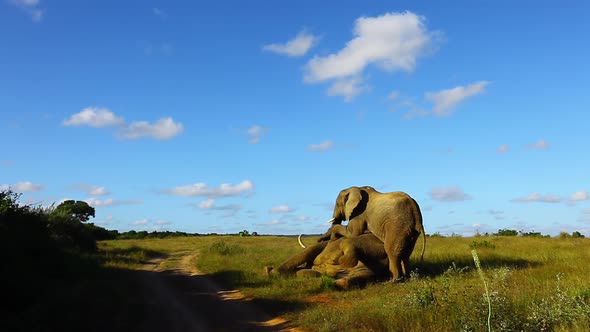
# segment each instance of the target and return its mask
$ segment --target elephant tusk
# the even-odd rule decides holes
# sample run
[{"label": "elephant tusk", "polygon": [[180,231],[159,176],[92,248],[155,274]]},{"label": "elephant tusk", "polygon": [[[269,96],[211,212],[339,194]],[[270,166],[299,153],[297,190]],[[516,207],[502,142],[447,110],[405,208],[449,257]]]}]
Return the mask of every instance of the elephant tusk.
[{"label": "elephant tusk", "polygon": [[332,223],[335,219],[336,218],[332,218],[327,221],[325,222],[328,223]]},{"label": "elephant tusk", "polygon": [[304,250],[306,247],[303,243],[301,239],[302,234],[301,233],[298,237],[298,241],[300,245]]}]

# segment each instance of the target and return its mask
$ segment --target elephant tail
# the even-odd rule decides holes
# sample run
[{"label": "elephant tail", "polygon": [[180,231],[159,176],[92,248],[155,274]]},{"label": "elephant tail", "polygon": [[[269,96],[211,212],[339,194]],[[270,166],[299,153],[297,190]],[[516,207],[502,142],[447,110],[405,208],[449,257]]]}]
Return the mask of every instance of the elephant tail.
[{"label": "elephant tail", "polygon": [[422,234],[423,240],[422,250],[421,252],[420,261],[423,261],[423,257],[425,252],[426,242],[426,235],[423,224],[423,220],[421,212],[419,206],[415,200],[413,200],[414,202],[413,215],[414,213],[414,219],[416,222],[416,227],[418,232]]}]

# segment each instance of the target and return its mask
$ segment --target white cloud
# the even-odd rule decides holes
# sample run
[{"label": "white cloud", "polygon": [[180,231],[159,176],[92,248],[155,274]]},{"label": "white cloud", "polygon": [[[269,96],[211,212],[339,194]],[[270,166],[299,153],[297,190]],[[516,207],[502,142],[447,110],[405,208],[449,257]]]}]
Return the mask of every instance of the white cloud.
[{"label": "white cloud", "polygon": [[213,207],[215,202],[215,200],[213,199],[206,199],[198,204],[198,207],[202,209],[208,209]]},{"label": "white cloud", "polygon": [[137,220],[132,223],[134,225],[145,225],[151,222],[150,221],[150,220],[146,218],[141,219]]},{"label": "white cloud", "polygon": [[396,99],[398,98],[400,94],[399,91],[395,90],[394,90],[390,92],[387,98],[387,99],[392,100]]},{"label": "white cloud", "polygon": [[496,150],[497,152],[502,154],[508,151],[509,149],[509,145],[507,144],[503,144],[499,146],[498,146]]},{"label": "white cloud", "polygon": [[8,0],[15,6],[20,8],[29,14],[34,22],[40,22],[43,16],[44,11],[38,7],[40,3],[40,0]]},{"label": "white cloud", "polygon": [[317,144],[312,144],[308,145],[308,149],[314,151],[325,151],[330,149],[334,146],[334,142],[331,140],[327,140]]},{"label": "white cloud", "polygon": [[212,198],[240,195],[249,191],[253,190],[254,186],[253,182],[247,179],[235,185],[228,183],[224,183],[217,187],[209,187],[206,183],[202,182],[176,187],[170,190],[165,190],[165,191],[176,195],[185,196],[202,196]]},{"label": "white cloud", "polygon": [[10,189],[16,192],[36,192],[41,191],[44,187],[43,185],[34,183],[30,181],[21,181],[11,184],[1,184],[0,186],[0,190],[6,190]]},{"label": "white cloud", "polygon": [[69,119],[64,120],[62,124],[66,126],[78,126],[85,125],[97,128],[111,126],[118,126],[120,130],[120,137],[127,139],[135,139],[145,137],[151,137],[155,139],[162,140],[169,139],[182,133],[184,129],[182,123],[176,122],[170,117],[160,118],[156,123],[152,124],[146,121],[135,121],[129,124],[121,117],[118,116],[109,109],[102,107],[87,107],[81,111],[72,115]]},{"label": "white cloud", "polygon": [[161,9],[153,6],[152,11],[154,15],[162,18],[166,18],[167,16],[167,14]]},{"label": "white cloud", "polygon": [[258,125],[253,125],[253,126],[249,128],[246,132],[247,135],[251,137],[249,139],[249,143],[250,143],[254,144],[259,142],[260,138],[266,133],[266,128],[262,127]]},{"label": "white cloud", "polygon": [[114,204],[114,200],[111,198],[104,199],[100,199],[93,197],[92,197],[85,200],[88,204],[94,207],[105,206],[110,206]]},{"label": "white cloud", "polygon": [[427,30],[424,23],[425,19],[411,12],[387,13],[381,16],[373,17],[361,17],[356,20],[354,30],[354,38],[348,42],[345,47],[336,53],[325,56],[316,56],[307,63],[305,77],[307,82],[315,82],[358,75],[370,64],[375,64],[381,68],[388,71],[400,70],[411,71],[415,68],[417,57],[424,54],[432,42],[433,34]]},{"label": "white cloud", "polygon": [[531,149],[545,149],[549,147],[550,146],[549,142],[548,142],[543,139],[540,139],[534,143],[528,144],[527,147]]},{"label": "white cloud", "polygon": [[553,203],[557,203],[561,201],[561,197],[558,195],[549,194],[543,195],[537,192],[534,192],[530,194],[525,196],[512,199],[510,200],[513,202],[536,202]]},{"label": "white cloud", "polygon": [[94,127],[101,127],[110,126],[121,125],[125,122],[123,118],[117,116],[107,108],[99,107],[87,107],[78,113],[74,114],[68,119],[63,121],[63,125],[68,126],[75,126],[86,125]]},{"label": "white cloud", "polygon": [[356,96],[366,89],[364,86],[359,86],[362,82],[362,78],[358,76],[346,79],[341,79],[334,81],[327,91],[327,95],[332,96],[344,96],[345,101],[349,102],[353,100]]},{"label": "white cloud", "polygon": [[443,90],[436,92],[427,92],[425,95],[426,99],[434,103],[433,113],[438,116],[450,115],[451,109],[457,105],[460,102],[468,97],[476,95],[485,91],[485,87],[490,83],[487,81],[479,81],[466,86],[459,86],[449,89]]},{"label": "white cloud", "polygon": [[445,202],[449,202],[470,200],[471,196],[463,192],[461,188],[454,186],[448,187],[435,187],[430,190],[429,195],[433,200]]},{"label": "white cloud", "polygon": [[280,205],[272,207],[270,210],[271,213],[285,213],[295,211],[287,205],[285,204],[281,205]]},{"label": "white cloud", "polygon": [[270,44],[263,46],[263,50],[294,57],[297,56],[302,56],[306,54],[319,40],[319,38],[315,36],[304,31],[301,31],[297,36],[285,43],[276,43]]},{"label": "white cloud", "polygon": [[129,204],[138,204],[144,202],[142,201],[144,200],[140,199],[114,200],[113,198],[100,199],[95,197],[91,197],[84,200],[86,202],[90,205],[94,207],[105,206],[124,205]]},{"label": "white cloud", "polygon": [[152,124],[146,121],[139,121],[133,122],[123,129],[121,134],[123,138],[134,139],[145,137],[151,137],[155,139],[162,140],[169,139],[180,134],[184,129],[182,124],[173,120],[175,119],[169,117],[159,119],[156,123]]},{"label": "white cloud", "polygon": [[230,217],[235,215],[239,211],[243,209],[242,205],[236,204],[216,205],[214,199],[206,199],[195,206],[201,209],[213,211],[224,211],[223,217]]},{"label": "white cloud", "polygon": [[583,190],[579,190],[571,194],[569,199],[572,201],[582,201],[587,200],[589,199],[589,195],[587,191]]},{"label": "white cloud", "polygon": [[77,185],[76,184],[76,188],[86,192],[88,195],[93,196],[99,196],[108,195],[109,191],[103,186],[98,186],[82,183]]}]

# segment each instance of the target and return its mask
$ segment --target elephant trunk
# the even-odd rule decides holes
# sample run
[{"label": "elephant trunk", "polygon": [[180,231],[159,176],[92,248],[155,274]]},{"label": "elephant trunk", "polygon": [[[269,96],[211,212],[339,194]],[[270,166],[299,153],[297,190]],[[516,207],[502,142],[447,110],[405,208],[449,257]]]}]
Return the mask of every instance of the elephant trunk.
[{"label": "elephant trunk", "polygon": [[301,233],[298,237],[298,242],[300,246],[304,249],[306,248],[306,247],[302,241],[301,239],[302,235]]}]

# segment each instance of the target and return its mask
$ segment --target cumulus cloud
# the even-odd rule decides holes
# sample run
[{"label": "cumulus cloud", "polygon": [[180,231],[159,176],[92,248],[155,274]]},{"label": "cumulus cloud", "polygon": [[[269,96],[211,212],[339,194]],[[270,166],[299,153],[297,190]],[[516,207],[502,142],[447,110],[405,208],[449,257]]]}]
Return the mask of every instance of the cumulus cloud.
[{"label": "cumulus cloud", "polygon": [[375,17],[361,17],[356,20],[354,30],[354,38],[347,42],[346,46],[338,52],[324,56],[316,56],[307,63],[305,70],[305,80],[309,82],[317,82],[332,79],[337,79],[359,75],[369,64],[374,64],[383,69],[389,71],[402,70],[411,71],[415,68],[417,57],[425,54],[433,39],[433,34],[428,31],[424,23],[425,18],[410,12],[396,13],[394,12]]},{"label": "cumulus cloud", "polygon": [[334,146],[334,142],[331,140],[326,140],[318,144],[312,144],[308,145],[308,149],[314,151],[325,151],[330,149]]},{"label": "cumulus cloud", "polygon": [[114,200],[113,198],[109,198],[101,199],[95,197],[91,197],[84,200],[86,202],[90,205],[94,207],[105,206],[124,205],[131,204],[138,204],[144,202],[142,201],[144,200],[140,199]]},{"label": "cumulus cloud", "polygon": [[543,195],[537,192],[530,193],[532,194],[512,199],[510,200],[513,202],[535,202],[552,203],[556,203],[561,202],[561,197],[558,195],[549,194]]},{"label": "cumulus cloud", "polygon": [[9,0],[9,3],[11,3],[15,6],[25,11],[31,18],[34,22],[40,22],[45,11],[39,8],[40,0]]},{"label": "cumulus cloud", "polygon": [[544,149],[549,148],[550,144],[545,140],[543,139],[539,139],[539,140],[533,143],[527,145],[528,148],[533,149]]},{"label": "cumulus cloud", "polygon": [[238,204],[216,205],[214,199],[209,198],[201,202],[196,206],[201,209],[212,210],[227,211],[236,212],[242,209],[242,206]]},{"label": "cumulus cloud", "polygon": [[82,183],[75,186],[76,188],[86,192],[88,195],[93,196],[97,196],[108,195],[109,191],[103,186],[97,186],[84,183]]},{"label": "cumulus cloud", "polygon": [[173,120],[175,119],[169,117],[159,119],[156,123],[152,124],[146,121],[137,121],[130,124],[122,130],[121,135],[123,138],[134,139],[145,137],[151,137],[155,139],[162,140],[169,139],[180,134],[184,129],[182,124]]},{"label": "cumulus cloud", "polygon": [[349,102],[353,100],[356,96],[366,89],[363,85],[361,87],[362,81],[361,77],[357,76],[357,77],[350,78],[337,80],[331,85],[327,91],[327,95],[332,96],[344,96],[345,101]]},{"label": "cumulus cloud", "polygon": [[16,192],[36,192],[41,191],[44,187],[43,185],[34,183],[30,181],[21,181],[11,184],[0,184],[0,190],[6,190],[10,189]]},{"label": "cumulus cloud", "polygon": [[281,205],[280,205],[272,207],[270,210],[271,213],[285,213],[294,211],[292,208],[285,204]]},{"label": "cumulus cloud", "polygon": [[293,57],[305,55],[319,40],[319,38],[315,36],[304,31],[301,31],[297,36],[285,43],[276,43],[270,44],[263,46],[263,50],[285,55]]},{"label": "cumulus cloud", "polygon": [[587,200],[589,199],[589,195],[587,191],[583,190],[579,190],[571,194],[569,199],[571,200],[569,201],[582,201]]},{"label": "cumulus cloud", "polygon": [[63,125],[68,126],[75,126],[86,125],[94,127],[100,127],[122,125],[125,121],[124,119],[115,115],[112,111],[107,108],[101,107],[87,107],[81,111],[72,115],[70,118],[63,121]]},{"label": "cumulus cloud", "polygon": [[150,220],[146,218],[144,218],[142,219],[137,220],[131,223],[134,225],[145,225],[151,222],[150,221]]},{"label": "cumulus cloud", "polygon": [[449,89],[443,90],[436,92],[427,92],[425,95],[426,99],[434,103],[433,113],[438,116],[442,116],[449,115],[454,107],[459,103],[467,98],[481,93],[485,91],[485,87],[490,83],[487,81],[479,81],[466,86],[459,86]]},{"label": "cumulus cloud", "polygon": [[430,197],[434,200],[444,202],[449,202],[470,200],[471,196],[465,193],[464,193],[462,189],[456,186],[451,186],[449,187],[436,187],[432,188],[430,192],[428,193]]},{"label": "cumulus cloud", "polygon": [[509,149],[509,145],[507,144],[503,144],[499,146],[498,146],[496,150],[497,152],[502,154],[507,152]]},{"label": "cumulus cloud", "polygon": [[249,128],[246,132],[246,134],[250,137],[248,142],[254,144],[259,142],[260,138],[266,133],[266,128],[263,127],[258,125],[253,125],[253,126]]},{"label": "cumulus cloud", "polygon": [[250,180],[247,179],[235,185],[228,183],[224,183],[217,187],[209,187],[206,183],[202,182],[186,185],[176,187],[170,190],[165,190],[165,192],[182,196],[201,196],[209,198],[214,198],[241,195],[254,189],[254,183]]},{"label": "cumulus cloud", "polygon": [[387,99],[392,100],[394,100],[398,98],[400,94],[399,91],[395,90],[394,90],[390,92],[387,98]]},{"label": "cumulus cloud", "polygon": [[117,115],[107,108],[101,107],[88,107],[74,114],[61,123],[66,126],[89,126],[97,128],[104,127],[115,126],[119,128],[119,137],[126,139],[136,139],[146,137],[150,137],[159,140],[166,140],[178,135],[183,132],[184,128],[182,123],[176,122],[173,118],[169,117],[161,118],[153,124],[146,121],[135,121],[128,124],[125,119]]}]

